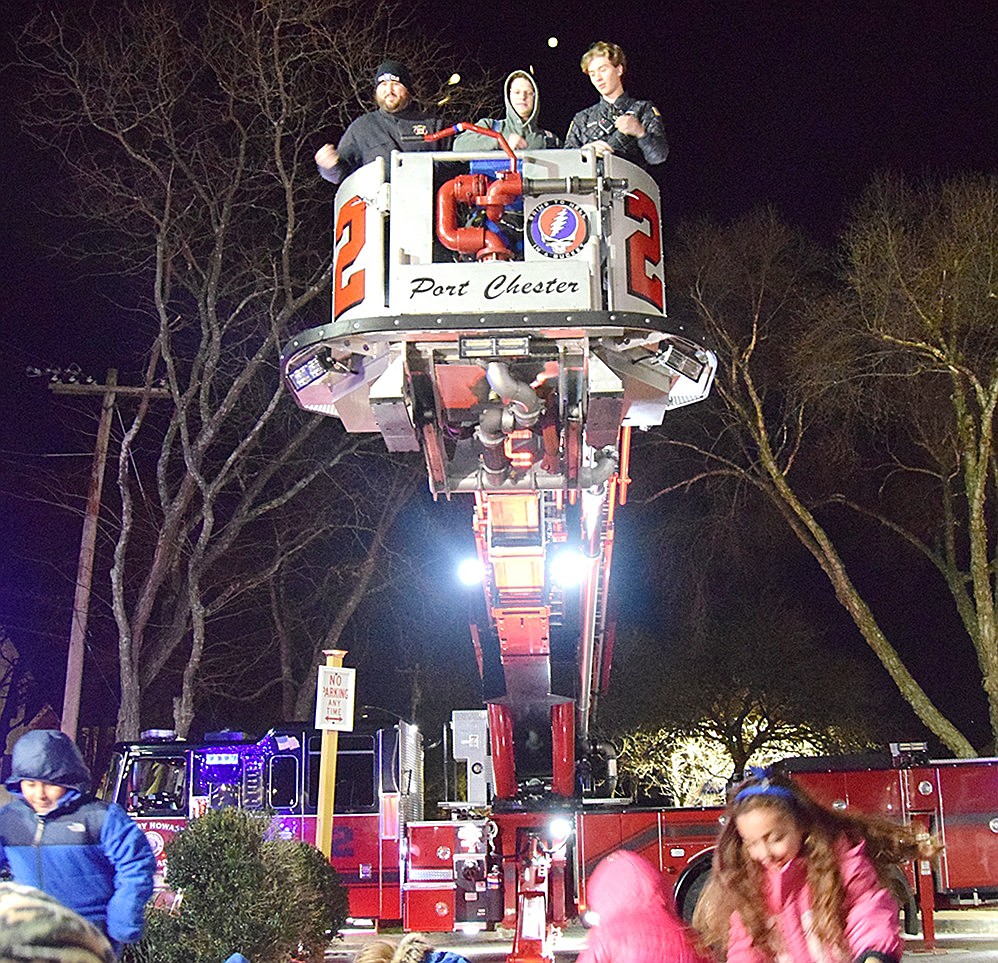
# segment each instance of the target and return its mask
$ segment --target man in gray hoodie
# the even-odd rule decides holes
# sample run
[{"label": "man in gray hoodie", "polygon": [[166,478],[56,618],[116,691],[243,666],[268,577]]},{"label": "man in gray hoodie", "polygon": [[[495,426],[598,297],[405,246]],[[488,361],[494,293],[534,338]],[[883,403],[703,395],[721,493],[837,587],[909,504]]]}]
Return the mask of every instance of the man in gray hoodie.
[{"label": "man in gray hoodie", "polygon": [[[503,86],[506,113],[503,119],[484,117],[474,123],[479,126],[502,133],[512,150],[560,148],[560,140],[549,131],[542,128],[537,121],[539,109],[539,95],[535,80],[527,71],[515,70],[506,79]],[[467,152],[499,149],[499,144],[496,139],[470,131],[465,131],[456,136],[453,143],[453,150]]]}]

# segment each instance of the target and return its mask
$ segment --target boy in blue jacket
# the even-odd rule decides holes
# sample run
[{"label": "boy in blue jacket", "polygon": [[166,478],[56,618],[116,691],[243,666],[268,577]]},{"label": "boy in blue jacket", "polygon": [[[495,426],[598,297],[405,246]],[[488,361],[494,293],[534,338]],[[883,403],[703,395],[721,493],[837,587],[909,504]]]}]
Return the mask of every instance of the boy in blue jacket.
[{"label": "boy in blue jacket", "polygon": [[15,881],[41,889],[104,931],[119,954],[123,944],[137,942],[143,933],[145,905],[152,893],[155,857],[143,833],[120,806],[95,799],[90,793],[91,775],[77,747],[67,735],[57,730],[34,730],[24,735],[14,746],[11,774],[5,784],[15,799],[0,810],[0,869],[8,867]]}]

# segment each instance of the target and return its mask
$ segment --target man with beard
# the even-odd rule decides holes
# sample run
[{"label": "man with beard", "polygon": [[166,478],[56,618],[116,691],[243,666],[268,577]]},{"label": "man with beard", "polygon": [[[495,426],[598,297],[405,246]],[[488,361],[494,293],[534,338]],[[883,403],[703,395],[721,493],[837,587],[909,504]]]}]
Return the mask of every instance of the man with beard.
[{"label": "man with beard", "polygon": [[424,134],[434,132],[444,126],[437,117],[426,114],[412,102],[410,92],[412,81],[407,68],[397,61],[387,60],[377,68],[374,79],[375,95],[378,109],[363,115],[349,125],[337,146],[327,143],[316,152],[315,159],[321,176],[336,185],[355,170],[378,157],[388,158],[392,150],[407,151],[427,151],[447,149],[447,142],[426,143],[418,139]]},{"label": "man with beard", "polygon": [[663,163],[668,155],[668,145],[660,113],[652,103],[630,97],[624,90],[622,79],[626,68],[626,56],[618,45],[601,41],[593,45],[582,58],[581,67],[601,96],[597,104],[577,113],[571,123],[565,141],[565,148],[595,147],[598,157],[611,152],[644,168]]}]

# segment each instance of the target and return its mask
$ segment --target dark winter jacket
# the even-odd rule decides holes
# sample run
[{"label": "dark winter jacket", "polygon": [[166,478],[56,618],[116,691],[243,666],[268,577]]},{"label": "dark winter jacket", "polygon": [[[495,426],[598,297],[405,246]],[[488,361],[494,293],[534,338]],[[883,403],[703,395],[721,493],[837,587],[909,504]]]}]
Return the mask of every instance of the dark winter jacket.
[{"label": "dark winter jacket", "polygon": [[340,161],[333,167],[319,166],[319,173],[325,179],[337,185],[354,170],[382,156],[387,160],[393,150],[406,152],[446,150],[446,142],[424,142],[418,139],[424,134],[436,132],[444,126],[437,117],[426,115],[418,108],[410,106],[396,113],[389,113],[380,109],[367,113],[356,119],[348,126],[337,146]]},{"label": "dark winter jacket", "polygon": [[[12,772],[5,785],[16,798],[0,810],[0,867],[7,866],[16,882],[39,888],[102,929],[117,943],[136,942],[142,935],[145,905],[152,893],[155,858],[145,836],[120,806],[97,800],[90,795],[90,774],[75,744],[60,731],[38,730],[25,734],[14,747]],[[52,811],[38,815],[25,800],[20,788],[21,780],[39,780],[67,788]]]},{"label": "dark winter jacket", "polygon": [[[560,147],[560,141],[557,136],[541,127],[537,120],[539,109],[539,93],[536,82],[530,74],[520,69],[509,74],[503,85],[505,109],[505,119],[483,117],[476,121],[476,125],[499,132],[508,139],[516,133],[525,139],[527,148],[531,150]],[[526,79],[534,88],[534,101],[532,113],[525,119],[521,118],[512,105],[510,99],[510,86],[517,77]],[[499,143],[496,139],[467,130],[454,138],[453,147],[454,151],[483,151],[499,149]]]},{"label": "dark winter jacket", "polygon": [[[601,98],[598,103],[577,113],[570,124],[565,141],[565,148],[576,148],[598,140],[608,143],[616,155],[644,167],[660,164],[666,160],[669,149],[661,116],[651,102],[634,99],[624,92],[612,102]],[[635,115],[645,129],[645,135],[639,138],[618,131],[615,126],[616,117],[629,113]]]}]

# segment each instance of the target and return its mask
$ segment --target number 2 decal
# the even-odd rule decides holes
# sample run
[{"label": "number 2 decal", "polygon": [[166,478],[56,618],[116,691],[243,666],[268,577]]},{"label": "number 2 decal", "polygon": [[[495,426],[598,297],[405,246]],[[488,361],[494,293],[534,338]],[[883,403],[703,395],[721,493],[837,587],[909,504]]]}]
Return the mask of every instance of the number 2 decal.
[{"label": "number 2 decal", "polygon": [[364,246],[366,237],[366,204],[360,197],[354,196],[340,208],[335,227],[334,243],[337,247],[333,272],[334,306],[333,319],[337,319],[344,312],[363,301],[365,296],[365,272],[362,268],[354,271],[344,284],[343,276],[356,262]]},{"label": "number 2 decal", "polygon": [[649,234],[636,230],[627,238],[627,284],[629,293],[646,301],[661,311],[664,306],[664,292],[662,278],[649,274],[648,267],[657,268],[662,261],[659,215],[655,202],[643,191],[636,189],[624,197],[624,212],[627,217],[638,222],[648,222]]}]

